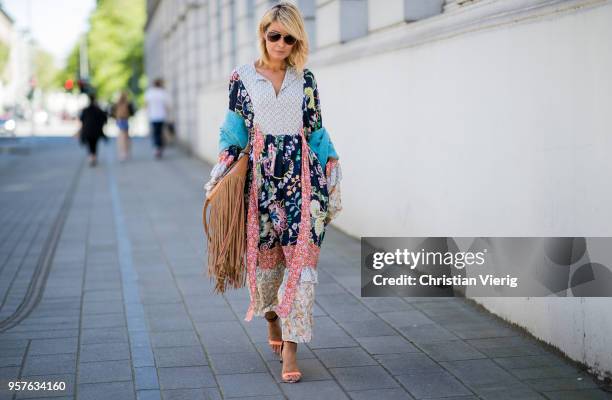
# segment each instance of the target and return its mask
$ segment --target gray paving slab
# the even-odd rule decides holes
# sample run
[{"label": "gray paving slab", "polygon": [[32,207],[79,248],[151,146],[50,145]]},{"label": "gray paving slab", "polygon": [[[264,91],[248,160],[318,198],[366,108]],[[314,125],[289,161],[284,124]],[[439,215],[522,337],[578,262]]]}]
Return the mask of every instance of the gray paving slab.
[{"label": "gray paving slab", "polygon": [[365,350],[371,354],[380,354],[403,353],[419,352],[419,349],[418,349],[404,338],[400,336],[378,336],[374,337],[367,337],[355,338]]},{"label": "gray paving slab", "polygon": [[612,399],[612,393],[594,389],[589,389],[585,390],[573,390],[553,391],[544,393],[547,399],[554,400],[608,400]]},{"label": "gray paving slab", "polygon": [[519,387],[511,387],[499,388],[495,387],[491,388],[479,388],[475,390],[482,399],[489,400],[511,400],[515,399],[528,400],[542,400],[546,398],[543,394],[538,393],[534,390],[528,387],[521,386]]},{"label": "gray paving slab", "polygon": [[0,357],[0,368],[4,367],[21,366],[22,364],[22,357]]},{"label": "gray paving slab", "polygon": [[520,387],[524,386],[517,378],[497,365],[491,359],[479,359],[475,360],[462,360],[442,362],[441,365],[458,377],[464,383],[474,389],[483,388],[495,388],[500,389],[505,388]]},{"label": "gray paving slab", "polygon": [[273,378],[267,373],[250,373],[246,374],[220,375],[219,374],[218,379],[223,396],[230,397],[262,396],[271,395],[277,395],[281,393]]},{"label": "gray paving slab", "polygon": [[360,347],[353,347],[351,348],[343,348],[323,349],[313,350],[316,355],[323,363],[327,368],[342,367],[362,366],[371,365],[378,365],[378,362]]},{"label": "gray paving slab", "polygon": [[128,381],[132,381],[133,379],[131,367],[129,360],[121,360],[119,361],[85,362],[79,364],[78,371],[78,383],[98,383],[105,382]]},{"label": "gray paving slab", "polygon": [[35,339],[31,341],[28,353],[31,355],[45,355],[52,354],[75,353],[77,352],[77,338],[61,338],[57,339]]},{"label": "gray paving slab", "polygon": [[152,345],[154,348],[161,347],[194,346],[200,344],[198,336],[194,330],[185,330],[181,331],[152,332],[150,336]]},{"label": "gray paving slab", "polygon": [[102,329],[94,328],[83,328],[81,331],[81,344],[95,344],[110,343],[121,342],[128,343],[128,335],[126,327],[116,327],[114,328],[106,328]]},{"label": "gray paving slab", "polygon": [[371,399],[382,400],[413,400],[414,398],[403,389],[378,389],[374,390],[366,390],[362,391],[348,392],[349,396],[354,400],[367,400]]},{"label": "gray paving slab", "polygon": [[424,343],[420,344],[420,348],[431,357],[437,361],[465,360],[480,359],[485,359],[487,356],[464,341],[458,340],[430,343]]},{"label": "gray paving slab", "polygon": [[407,310],[405,311],[396,311],[384,312],[378,313],[378,316],[388,322],[392,326],[396,328],[411,327],[415,327],[421,325],[429,325],[435,323],[426,314],[419,310]]},{"label": "gray paving slab", "polygon": [[157,367],[172,367],[191,366],[208,365],[204,352],[201,345],[196,346],[166,347],[156,348],[153,350]]},{"label": "gray paving slab", "polygon": [[281,388],[288,399],[295,400],[311,400],[315,394],[320,399],[339,400],[345,400],[350,398],[346,392],[341,387],[338,383],[332,380],[326,380],[322,381],[317,381],[301,382],[298,384],[284,384]]},{"label": "gray paving slab", "polygon": [[355,391],[371,389],[378,389],[395,388],[399,387],[398,382],[392,377],[380,366],[362,366],[358,367],[336,368],[330,368],[330,371],[345,390],[350,391]]},{"label": "gray paving slab", "polygon": [[[265,363],[260,354],[255,351],[250,352],[232,353],[220,353],[210,354],[210,357],[213,370],[217,375],[225,374],[248,373],[265,373],[268,371]],[[271,361],[279,362],[275,360],[268,360]]]},{"label": "gray paving slab", "polygon": [[92,362],[107,361],[124,360],[130,358],[130,352],[128,343],[122,342],[112,342],[110,343],[105,343],[85,344],[81,346],[80,353],[80,362]]},{"label": "gray paving slab", "polygon": [[[299,367],[302,374],[301,380],[305,382],[323,380],[329,380],[333,378],[328,370],[318,359],[312,358],[299,361]],[[272,375],[278,383],[282,383],[281,373],[282,375],[282,364],[278,361],[272,361],[268,362],[269,371],[271,371]]]},{"label": "gray paving slab", "polygon": [[208,366],[192,366],[190,367],[178,367],[158,368],[158,373],[160,386],[161,390],[170,389],[197,388],[210,387],[215,387],[216,383],[211,370]]},{"label": "gray paving slab", "polygon": [[588,376],[584,376],[582,377],[574,377],[552,378],[529,379],[524,381],[529,386],[537,391],[542,392],[556,391],[569,390],[569,391],[585,389],[594,389],[598,387]]},{"label": "gray paving slab", "polygon": [[415,370],[408,374],[398,375],[397,378],[408,392],[416,399],[431,398],[439,398],[457,396],[470,395],[473,393],[455,377],[451,374],[444,371],[440,372],[418,371]]},{"label": "gray paving slab", "polygon": [[450,341],[459,339],[460,338],[448,330],[436,324],[427,324],[423,325],[402,327],[398,329],[405,338],[414,343],[421,344]]},{"label": "gray paving slab", "polygon": [[162,395],[160,390],[156,389],[137,389],[136,394],[136,399],[139,400],[160,400],[162,399]]},{"label": "gray paving slab", "polygon": [[198,388],[196,389],[183,389],[163,390],[161,391],[164,400],[219,400],[222,398],[220,392],[217,388]]},{"label": "gray paving slab", "polygon": [[85,400],[106,400],[110,399],[117,400],[131,400],[135,399],[135,394],[133,384],[133,382],[129,381],[127,382],[118,382],[98,383],[82,384],[78,385],[78,398]]},{"label": "gray paving slab", "polygon": [[395,330],[380,318],[371,319],[362,321],[351,321],[345,322],[339,321],[339,326],[345,330],[348,334],[354,338],[364,337],[385,336],[391,336],[396,334]]},{"label": "gray paving slab", "polygon": [[39,375],[60,374],[64,373],[75,374],[77,366],[76,363],[76,353],[71,353],[69,354],[60,354],[36,356],[30,355],[26,358],[24,367],[22,374],[30,376]]},{"label": "gray paving slab", "polygon": [[[146,392],[154,391],[159,392],[159,384],[156,367],[150,367],[138,367],[134,368],[134,377],[135,387],[137,391],[141,391]],[[156,396],[153,392],[146,394],[144,393],[140,396]]]},{"label": "gray paving slab", "polygon": [[[4,383],[14,380],[15,379],[19,376],[19,372],[20,368],[15,366],[11,366],[9,367],[4,367],[0,368],[0,380]],[[1,387],[3,387],[7,386],[3,384],[3,386]]]},{"label": "gray paving slab", "polygon": [[381,354],[379,355],[375,355],[374,358],[393,375],[399,375],[406,374],[411,371],[434,372],[443,372],[443,368],[439,364],[426,354],[418,352],[418,353]]},{"label": "gray paving slab", "polygon": [[115,328],[126,327],[126,321],[124,313],[110,313],[108,314],[104,314],[84,315],[81,323],[81,327],[85,329],[89,328],[93,329],[104,330],[108,328]]}]

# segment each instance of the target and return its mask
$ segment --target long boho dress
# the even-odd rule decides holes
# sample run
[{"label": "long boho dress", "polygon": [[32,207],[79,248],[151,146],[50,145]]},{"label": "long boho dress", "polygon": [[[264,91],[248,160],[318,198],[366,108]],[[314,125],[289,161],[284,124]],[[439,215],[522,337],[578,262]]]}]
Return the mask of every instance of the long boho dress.
[{"label": "long boho dress", "polygon": [[[241,116],[248,130],[251,147],[245,195],[247,199],[247,269],[250,304],[244,320],[250,321],[253,315],[261,316],[272,309],[280,316],[283,340],[298,342],[311,341],[313,320],[314,288],[318,280],[316,267],[327,224],[339,209],[339,183],[341,175],[338,161],[320,162],[308,143],[308,136],[322,127],[320,104],[314,75],[306,68],[301,74],[294,67],[288,67],[278,95],[270,81],[256,71],[253,62],[236,68],[232,73],[229,85],[229,110]],[[241,149],[237,146],[231,146],[222,152],[213,174],[236,159]],[[329,207],[329,193],[333,193],[331,211]]]}]

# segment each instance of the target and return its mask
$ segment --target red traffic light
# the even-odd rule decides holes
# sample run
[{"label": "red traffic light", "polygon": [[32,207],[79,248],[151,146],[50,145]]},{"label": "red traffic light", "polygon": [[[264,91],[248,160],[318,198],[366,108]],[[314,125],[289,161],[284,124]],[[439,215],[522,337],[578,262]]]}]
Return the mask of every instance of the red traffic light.
[{"label": "red traffic light", "polygon": [[72,79],[67,79],[65,82],[64,86],[65,90],[71,91],[72,89],[73,91],[74,83]]}]

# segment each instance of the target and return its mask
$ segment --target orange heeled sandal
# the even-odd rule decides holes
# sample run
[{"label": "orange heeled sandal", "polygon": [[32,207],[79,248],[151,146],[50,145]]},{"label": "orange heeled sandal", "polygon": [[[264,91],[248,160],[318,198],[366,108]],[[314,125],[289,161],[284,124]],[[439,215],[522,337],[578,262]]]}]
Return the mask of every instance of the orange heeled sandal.
[{"label": "orange heeled sandal", "polygon": [[[281,372],[282,381],[285,383],[296,383],[301,380],[302,374],[299,370],[295,370],[297,371],[293,371],[282,373]],[[282,352],[284,345],[284,340],[281,345],[281,357],[280,362],[282,363],[283,362],[282,357]]]},{"label": "orange heeled sandal", "polygon": [[[268,342],[273,352],[280,355],[282,351],[282,345],[283,341],[281,340],[268,339]],[[277,320],[279,315],[275,315],[275,317],[271,318],[263,317],[269,322],[273,322]]]}]

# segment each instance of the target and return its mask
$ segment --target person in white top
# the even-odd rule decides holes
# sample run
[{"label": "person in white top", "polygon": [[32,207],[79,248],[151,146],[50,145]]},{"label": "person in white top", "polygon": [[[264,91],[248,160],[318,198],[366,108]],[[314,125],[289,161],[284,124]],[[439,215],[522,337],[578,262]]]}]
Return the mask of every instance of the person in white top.
[{"label": "person in white top", "polygon": [[170,105],[170,100],[168,95],[163,87],[164,85],[162,78],[158,78],[154,80],[154,85],[148,89],[145,94],[145,102],[149,120],[151,125],[153,144],[156,150],[155,156],[157,159],[161,159],[164,146],[163,137],[163,128],[166,121]]}]

